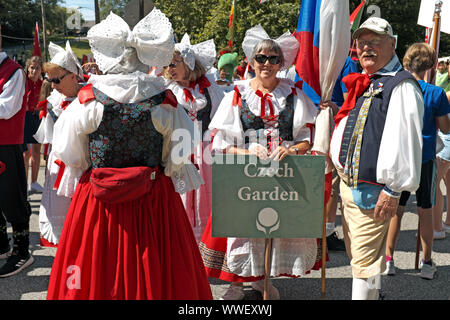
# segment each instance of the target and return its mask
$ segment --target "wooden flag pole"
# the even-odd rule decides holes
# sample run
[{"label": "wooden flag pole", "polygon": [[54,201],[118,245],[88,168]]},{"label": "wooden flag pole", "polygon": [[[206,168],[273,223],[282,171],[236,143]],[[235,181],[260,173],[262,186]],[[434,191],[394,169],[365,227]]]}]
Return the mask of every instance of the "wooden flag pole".
[{"label": "wooden flag pole", "polygon": [[326,205],[324,205],[323,217],[322,238],[321,245],[322,249],[322,253],[321,280],[321,299],[323,300],[325,299],[326,283],[326,255],[327,251],[326,238],[326,222],[327,214]]},{"label": "wooden flag pole", "polygon": [[266,238],[265,241],[265,269],[264,288],[263,299],[265,300],[269,300],[269,293],[268,295],[269,284],[271,272],[272,249],[273,238]]}]

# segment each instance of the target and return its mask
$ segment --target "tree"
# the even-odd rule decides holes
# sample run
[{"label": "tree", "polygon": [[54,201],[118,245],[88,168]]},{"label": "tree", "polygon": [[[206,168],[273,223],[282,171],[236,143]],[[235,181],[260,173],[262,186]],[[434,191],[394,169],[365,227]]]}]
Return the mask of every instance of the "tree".
[{"label": "tree", "polygon": [[[386,19],[391,25],[395,34],[398,35],[397,52],[398,57],[402,61],[404,55],[409,46],[416,42],[424,42],[425,38],[425,28],[417,24],[420,6],[420,1],[412,1],[392,0],[388,1],[382,0],[367,0],[361,23],[371,16],[372,13],[367,10],[371,5],[379,6],[381,18]],[[450,35],[443,33],[441,33],[439,56],[450,56]],[[352,11],[361,1],[359,0],[350,0],[350,6]]]}]

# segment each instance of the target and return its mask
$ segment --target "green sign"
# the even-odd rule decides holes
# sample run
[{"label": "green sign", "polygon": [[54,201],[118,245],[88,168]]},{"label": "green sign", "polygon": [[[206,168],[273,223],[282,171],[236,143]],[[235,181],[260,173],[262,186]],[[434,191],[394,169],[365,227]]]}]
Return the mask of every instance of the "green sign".
[{"label": "green sign", "polygon": [[324,203],[324,186],[325,156],[288,156],[279,162],[262,162],[254,156],[218,155],[213,158],[212,173],[212,237],[268,238],[322,238],[322,230]]}]

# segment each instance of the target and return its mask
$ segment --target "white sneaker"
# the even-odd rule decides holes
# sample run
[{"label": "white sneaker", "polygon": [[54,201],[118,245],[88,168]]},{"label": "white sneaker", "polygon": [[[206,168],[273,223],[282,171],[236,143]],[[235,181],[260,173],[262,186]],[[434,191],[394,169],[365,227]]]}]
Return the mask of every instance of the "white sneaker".
[{"label": "white sneaker", "polygon": [[433,239],[437,240],[444,239],[445,239],[446,235],[445,231],[443,230],[441,231],[434,231],[433,234]]},{"label": "white sneaker", "polygon": [[32,183],[31,182],[29,190],[29,194],[40,193],[42,193],[44,189],[43,188],[37,181]]},{"label": "white sneaker", "polygon": [[386,268],[385,275],[391,275],[389,276],[395,275],[396,272],[394,264],[394,260],[393,259],[391,260],[386,262]]},{"label": "white sneaker", "polygon": [[420,277],[424,279],[432,280],[437,269],[435,264],[433,261],[431,266],[428,264],[423,263],[423,259],[421,262],[421,270]]},{"label": "white sneaker", "polygon": [[[275,287],[273,285],[271,281],[269,281],[268,294],[268,299],[271,300],[280,300],[280,295],[278,289]],[[259,280],[251,283],[251,286],[253,289],[259,291],[264,297],[264,280]]]},{"label": "white sneaker", "polygon": [[243,289],[243,286],[239,286],[235,285],[232,284],[227,290],[225,294],[219,299],[222,300],[243,300],[243,299],[245,296]]},{"label": "white sneaker", "polygon": [[450,226],[446,225],[443,221],[442,224],[443,231],[444,231],[448,233],[450,233]]}]

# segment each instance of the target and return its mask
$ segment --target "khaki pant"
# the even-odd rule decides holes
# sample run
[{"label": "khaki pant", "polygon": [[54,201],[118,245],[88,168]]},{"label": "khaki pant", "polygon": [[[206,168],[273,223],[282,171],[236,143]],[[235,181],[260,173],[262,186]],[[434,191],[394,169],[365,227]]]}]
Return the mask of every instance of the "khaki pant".
[{"label": "khaki pant", "polygon": [[341,178],[340,187],[340,194],[343,204],[342,222],[343,226],[344,238],[348,255],[351,261],[353,278],[369,278],[384,272],[386,268],[385,252],[388,230],[390,219],[382,221],[373,219],[374,211],[361,209],[354,203],[351,189],[344,183],[345,177],[342,170],[337,170]]}]

